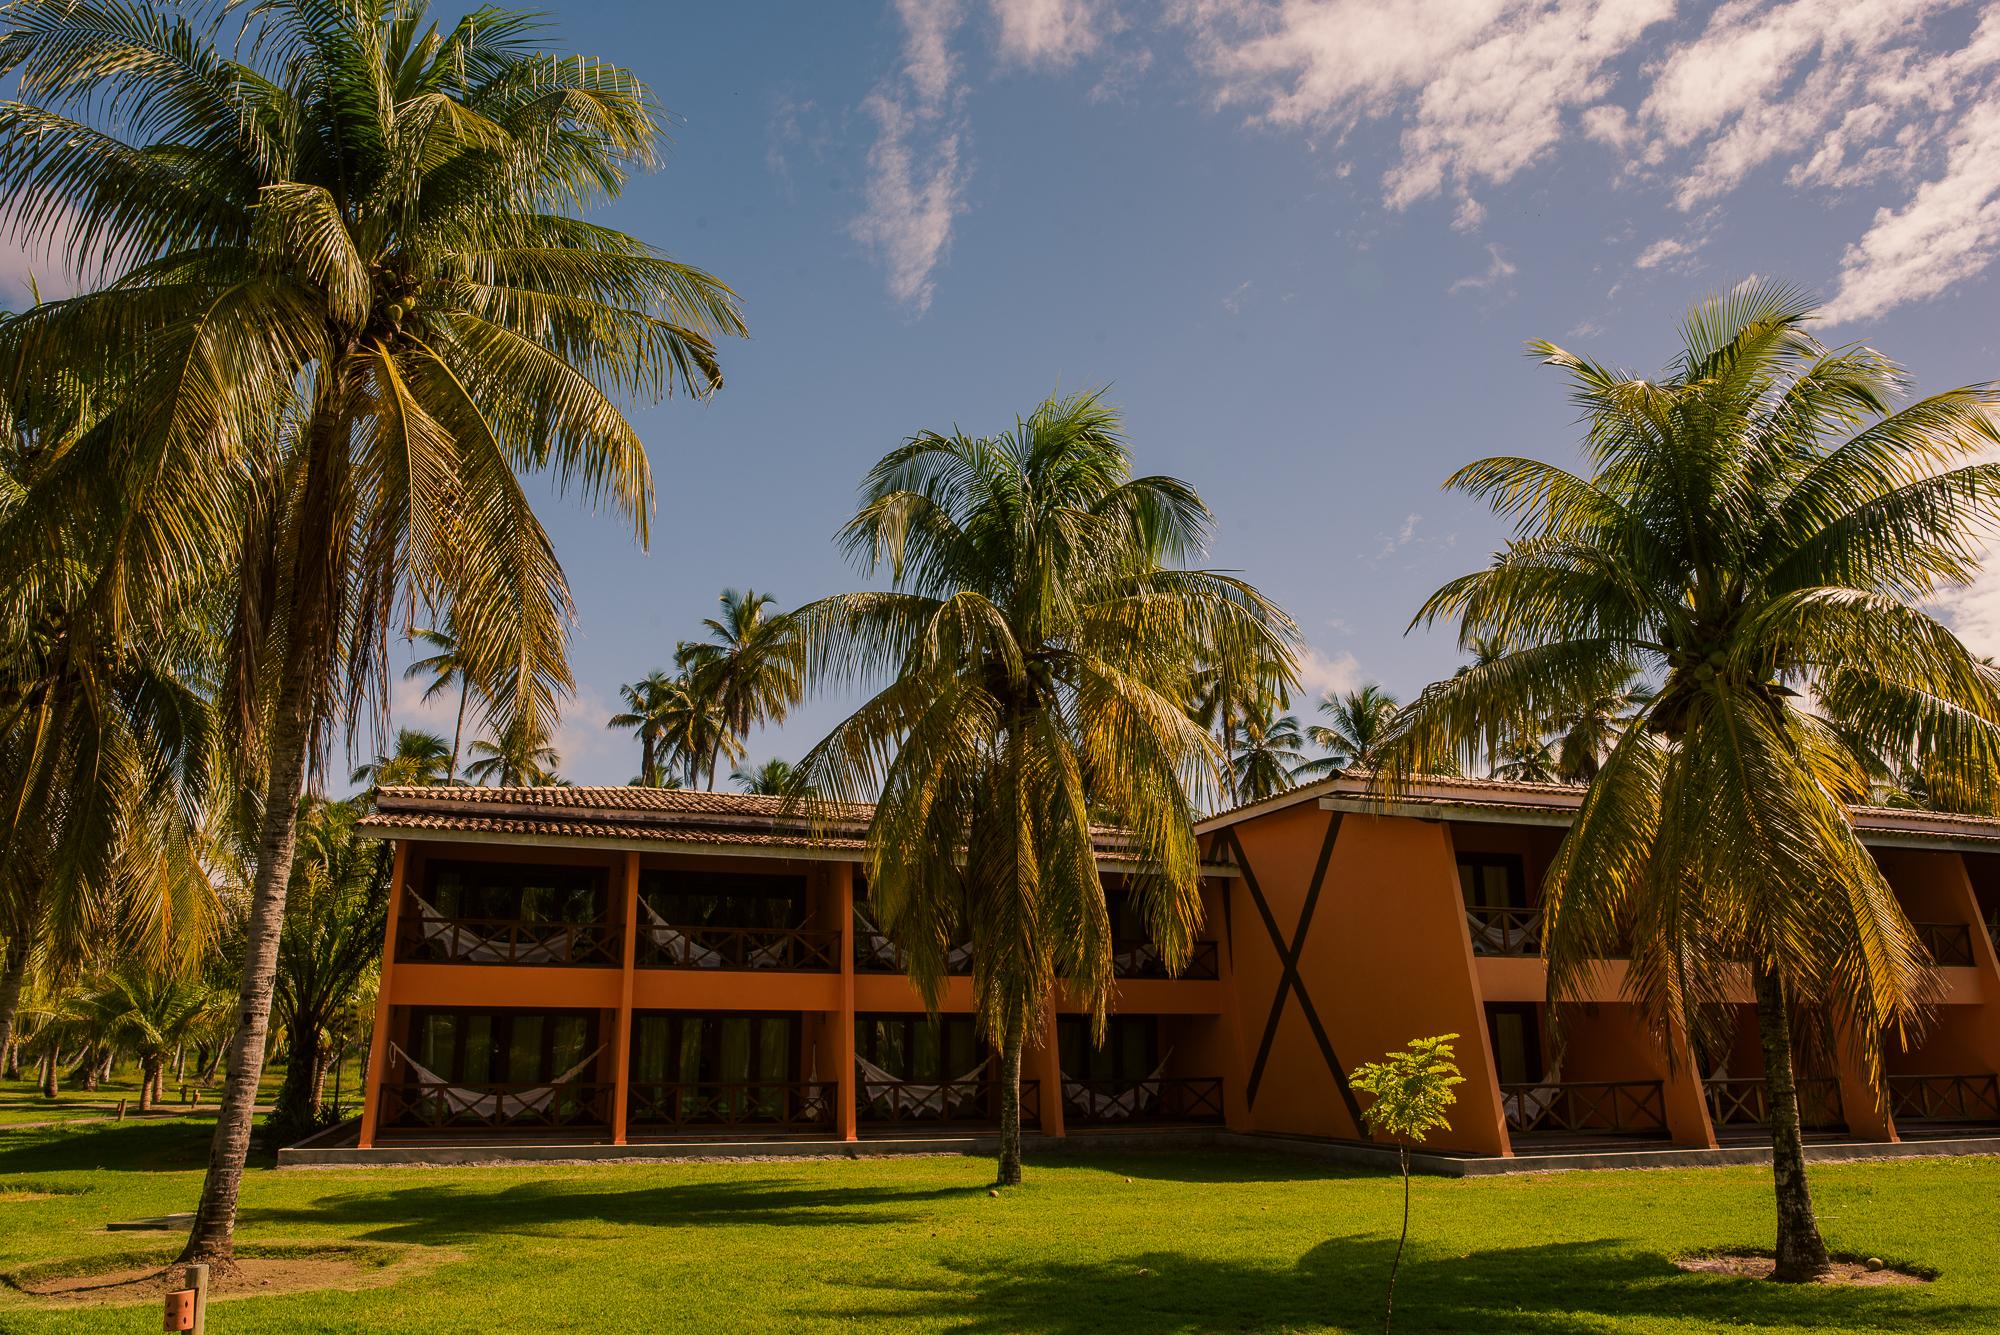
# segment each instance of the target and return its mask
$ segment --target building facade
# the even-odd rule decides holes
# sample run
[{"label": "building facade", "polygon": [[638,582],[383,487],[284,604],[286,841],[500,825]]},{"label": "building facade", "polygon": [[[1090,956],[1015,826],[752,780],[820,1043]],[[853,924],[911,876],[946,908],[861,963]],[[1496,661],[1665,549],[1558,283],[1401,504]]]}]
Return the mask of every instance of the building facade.
[{"label": "building facade", "polygon": [[[996,1062],[973,1021],[969,955],[955,948],[938,1015],[930,1016],[870,913],[862,867],[865,808],[812,828],[771,798],[636,788],[456,789],[384,789],[368,827],[394,842],[394,886],[358,1147],[508,1143],[645,1145],[713,1137],[847,1140],[968,1134],[997,1122]],[[1388,807],[1338,778],[1219,816],[1203,824],[1205,925],[1186,971],[1169,978],[1122,892],[1127,864],[1112,841],[1100,850],[1114,922],[1115,1004],[1100,1045],[1082,1008],[1058,988],[1023,1066],[1023,1124],[1047,1136],[1195,1125],[1335,1140],[1365,1139],[1347,1070],[1421,1035],[1455,1033],[1467,1083],[1435,1148],[1482,1156],[1611,1143],[1707,1147],[1762,1133],[1761,1061],[1748,996],[1728,1052],[1659,1051],[1623,994],[1623,963],[1604,960],[1592,995],[1565,1017],[1561,1054],[1549,1046],[1537,887],[1581,796],[1578,789],[1459,780],[1430,782]],[[1875,1141],[2000,1128],[2000,822],[1867,809],[1854,819],[1940,965],[1943,1001],[1920,1047],[1887,1051],[1887,1103],[1864,1082],[1853,1050],[1800,1086],[1812,1133]]]}]

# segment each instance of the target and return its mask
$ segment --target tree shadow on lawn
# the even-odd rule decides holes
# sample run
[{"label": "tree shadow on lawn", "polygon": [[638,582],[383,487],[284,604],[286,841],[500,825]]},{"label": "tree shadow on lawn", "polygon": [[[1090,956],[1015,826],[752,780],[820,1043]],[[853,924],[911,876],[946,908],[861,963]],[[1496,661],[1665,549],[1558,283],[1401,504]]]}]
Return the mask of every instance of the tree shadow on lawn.
[{"label": "tree shadow on lawn", "polygon": [[589,1226],[677,1228],[704,1225],[843,1226],[903,1223],[918,1217],[917,1205],[979,1195],[985,1186],[901,1190],[852,1185],[804,1186],[786,1181],[657,1183],[630,1189],[598,1190],[587,1175],[526,1181],[495,1191],[471,1184],[413,1186],[327,1196],[298,1207],[245,1207],[238,1218],[250,1225],[331,1227],[371,1241],[459,1246],[493,1235],[584,1237]]},{"label": "tree shadow on lawn", "polygon": [[157,1172],[205,1168],[214,1129],[213,1120],[109,1122],[47,1127],[13,1134],[0,1126],[0,1174],[103,1170]]},{"label": "tree shadow on lawn", "polygon": [[1196,1184],[1310,1182],[1395,1176],[1395,1166],[1376,1167],[1262,1151],[1231,1148],[1138,1150],[1114,1152],[1069,1147],[1059,1152],[1037,1156],[1026,1165],[1030,1175],[1042,1167],[1085,1168],[1147,1180]]},{"label": "tree shadow on lawn", "polygon": [[[943,1261],[958,1281],[945,1287],[916,1283],[855,1281],[876,1300],[842,1314],[864,1323],[919,1319],[977,1335],[1094,1335],[1105,1330],[1151,1335],[1204,1331],[1277,1332],[1329,1326],[1362,1332],[1378,1327],[1394,1241],[1372,1234],[1328,1239],[1291,1266],[1263,1266],[1156,1251],[1096,1262]],[[1923,1289],[1777,1285],[1763,1281],[1688,1274],[1632,1242],[1605,1240],[1495,1249],[1458,1257],[1405,1257],[1397,1288],[1396,1327],[1399,1331],[1476,1331],[1486,1335],[1594,1335],[1647,1318],[1675,1318],[1699,1328],[1837,1329],[1897,1332],[1992,1329],[2000,1319],[2000,1305],[1939,1302]]]}]

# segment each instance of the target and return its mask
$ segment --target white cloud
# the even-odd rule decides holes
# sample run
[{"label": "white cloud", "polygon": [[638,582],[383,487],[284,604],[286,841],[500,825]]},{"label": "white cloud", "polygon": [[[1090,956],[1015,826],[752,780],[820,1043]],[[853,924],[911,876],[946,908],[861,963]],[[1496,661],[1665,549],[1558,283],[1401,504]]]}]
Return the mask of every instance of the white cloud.
[{"label": "white cloud", "polygon": [[1096,0],[989,0],[998,26],[998,49],[1002,61],[1030,67],[1065,68],[1096,52],[1102,39],[1106,17]]},{"label": "white cloud", "polygon": [[1357,689],[1364,681],[1359,662],[1353,653],[1346,651],[1330,654],[1308,648],[1301,657],[1299,664],[1299,680],[1302,690],[1308,698],[1315,700],[1329,692],[1345,692]]},{"label": "white cloud", "polygon": [[1901,210],[1879,209],[1868,231],[1843,253],[1838,290],[1824,312],[1829,324],[1876,316],[1900,304],[1933,296],[1985,269],[2000,251],[2000,96],[1977,106],[1956,129],[1942,174],[1922,184]]},{"label": "white cloud", "polygon": [[1672,270],[1684,269],[1700,249],[1701,241],[1669,237],[1655,242],[1646,248],[1633,262],[1635,267],[1643,269],[1666,267]]},{"label": "white cloud", "polygon": [[1252,280],[1245,280],[1221,299],[1221,304],[1226,313],[1232,317],[1238,316],[1246,304],[1253,285]]},{"label": "white cloud", "polygon": [[1482,273],[1458,278],[1447,288],[1448,293],[1456,294],[1462,291],[1491,289],[1517,272],[1517,266],[1506,258],[1498,243],[1489,243],[1486,248],[1489,256],[1488,266]]},{"label": "white cloud", "polygon": [[1220,103],[1250,105],[1258,122],[1334,134],[1337,143],[1362,122],[1401,116],[1401,156],[1384,176],[1385,202],[1403,208],[1452,184],[1505,183],[1562,140],[1565,114],[1601,102],[1612,88],[1608,67],[1655,24],[1672,15],[1672,0],[1199,0],[1185,0],[1175,12],[1195,32],[1197,61],[1215,78]]},{"label": "white cloud", "polygon": [[877,254],[886,269],[890,296],[921,313],[928,309],[935,291],[934,274],[948,252],[956,217],[962,212],[966,173],[960,157],[966,122],[958,107],[962,92],[950,40],[961,19],[957,0],[897,0],[895,8],[904,28],[903,63],[899,78],[884,79],[864,101],[861,108],[876,124],[876,138],[867,156],[866,211],[851,223],[852,235]]}]

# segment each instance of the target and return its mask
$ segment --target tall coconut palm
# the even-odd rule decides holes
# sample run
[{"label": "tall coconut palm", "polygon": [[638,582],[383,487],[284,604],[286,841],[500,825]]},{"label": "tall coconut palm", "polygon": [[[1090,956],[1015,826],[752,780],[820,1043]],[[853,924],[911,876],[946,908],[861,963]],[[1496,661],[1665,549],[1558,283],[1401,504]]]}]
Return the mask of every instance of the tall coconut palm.
[{"label": "tall coconut palm", "polygon": [[[1218,738],[1225,757],[1238,754],[1238,736],[1253,715],[1267,716],[1287,703],[1298,684],[1288,663],[1277,660],[1257,661],[1237,646],[1221,645],[1211,654],[1205,654],[1191,677],[1190,717]],[[1228,802],[1235,803],[1252,800],[1238,788],[1233,766],[1225,774]]]},{"label": "tall coconut palm", "polygon": [[771,759],[752,769],[739,769],[733,772],[732,779],[744,794],[771,796],[790,796],[794,794],[797,772],[793,765],[783,759]]},{"label": "tall coconut palm", "polygon": [[1859,1035],[1869,1075],[1882,1078],[1877,1034],[1899,1042],[1922,1024],[1933,981],[1925,950],[1846,813],[1867,787],[1855,741],[1884,756],[1924,755],[1946,781],[1991,789],[2000,770],[2000,705],[1974,656],[1922,607],[1937,592],[1977,573],[1975,534],[2000,510],[2000,466],[1966,460],[2000,441],[1990,388],[1958,389],[1897,408],[1906,380],[1896,365],[1869,347],[1825,348],[1808,333],[1811,303],[1785,287],[1751,283],[1689,312],[1678,357],[1662,376],[1644,380],[1542,342],[1532,352],[1567,375],[1587,425],[1584,473],[1522,458],[1483,459],[1448,481],[1517,519],[1517,535],[1486,568],[1448,583],[1422,606],[1416,625],[1455,618],[1462,636],[1501,634],[1509,652],[1423,693],[1382,749],[1384,787],[1397,785],[1425,755],[1463,745],[1497,718],[1549,717],[1642,674],[1661,683],[1605,758],[1542,888],[1550,998],[1580,997],[1597,961],[1629,939],[1628,991],[1659,1035],[1710,1036],[1746,972],[1755,999],[1771,1109],[1779,1279],[1807,1280],[1827,1265],[1803,1162],[1794,1076],[1794,1016],[1814,1023],[1805,1033]]},{"label": "tall coconut palm", "polygon": [[1492,758],[1491,777],[1512,782],[1549,784],[1557,782],[1560,774],[1560,757],[1555,745],[1529,737],[1522,737],[1508,744]]},{"label": "tall coconut palm", "polygon": [[1236,748],[1229,756],[1234,795],[1239,802],[1255,802],[1292,788],[1295,774],[1311,763],[1302,751],[1306,740],[1295,715],[1275,713],[1275,706],[1243,713],[1236,731]]},{"label": "tall coconut palm", "polygon": [[1001,1055],[1000,1184],[1020,1181],[1019,1080],[1023,1044],[1059,979],[1102,1020],[1112,978],[1111,931],[1092,828],[1101,817],[1127,828],[1137,902],[1169,967],[1184,963],[1201,914],[1193,824],[1199,805],[1220,787],[1222,757],[1212,738],[1183,712],[1189,677],[1201,653],[1221,643],[1251,644],[1261,658],[1291,659],[1297,642],[1291,621],[1242,580],[1176,564],[1202,547],[1212,518],[1193,489],[1173,477],[1133,477],[1117,414],[1096,393],[1048,400],[998,438],[921,433],[883,458],[866,477],[862,506],[842,537],[865,573],[887,565],[892,590],[831,596],[793,614],[813,680],[832,686],[889,680],[799,762],[800,782],[819,802],[877,799],[868,833],[869,894],[880,924],[905,952],[914,984],[935,1009],[953,944],[970,942],[978,1021]]},{"label": "tall coconut palm", "polygon": [[[80,263],[121,273],[105,290],[45,304],[0,325],[0,383],[22,398],[73,382],[119,386],[119,399],[41,482],[0,537],[0,569],[47,545],[65,515],[114,515],[133,579],[222,561],[239,574],[228,701],[263,794],[239,1017],[208,1175],[185,1257],[226,1266],[258,1084],[300,792],[335,718],[382,694],[387,635],[399,603],[451,627],[473,680],[489,683],[510,717],[538,723],[568,686],[565,579],[517,474],[538,469],[629,521],[642,541],[652,493],[644,446],[610,395],[657,396],[679,385],[699,395],[721,383],[712,338],[743,330],[733,294],[715,279],[580,216],[658,160],[662,126],[652,94],[625,68],[540,52],[531,16],[483,8],[441,31],[416,0],[282,0],[247,11],[250,32],[236,34],[224,0],[138,6],[90,0],[21,0],[7,8],[0,58],[18,93],[0,107],[0,181],[16,227],[60,238]],[[112,587],[108,606],[143,605]]]},{"label": "tall coconut palm", "polygon": [[161,1100],[166,1059],[185,1039],[227,1004],[227,997],[213,988],[197,969],[177,962],[175,966],[159,968],[127,963],[119,966],[79,997],[77,1004],[92,1017],[105,1036],[137,1057],[141,1072],[139,1110],[148,1111]]},{"label": "tall coconut palm", "polygon": [[444,780],[448,784],[457,780],[469,702],[475,687],[471,667],[459,647],[458,638],[448,625],[443,627],[419,628],[413,632],[413,640],[431,651],[409,664],[404,673],[405,679],[429,679],[420,699],[427,702],[456,689],[457,695],[454,729]]},{"label": "tall coconut palm", "polygon": [[684,685],[657,668],[639,681],[622,686],[619,692],[629,708],[607,720],[607,728],[634,732],[640,741],[642,764],[637,782],[639,786],[660,787],[665,777],[666,735]]},{"label": "tall coconut palm", "polygon": [[1635,710],[1651,698],[1651,691],[1643,685],[1629,680],[1574,704],[1553,719],[1557,757],[1556,774],[1562,782],[1586,784],[1594,780],[1603,762],[1631,722]]},{"label": "tall coconut palm", "polygon": [[466,765],[466,777],[476,784],[496,783],[501,787],[558,785],[560,758],[545,732],[524,722],[517,721],[494,740],[481,739],[474,742],[470,750],[475,759]]},{"label": "tall coconut palm", "polygon": [[1300,777],[1325,777],[1352,768],[1370,768],[1374,763],[1376,750],[1400,707],[1396,698],[1372,682],[1352,692],[1327,691],[1318,704],[1318,710],[1330,720],[1328,724],[1307,727],[1307,738],[1328,753],[1325,757],[1304,763],[1297,771]]},{"label": "tall coconut palm", "polygon": [[450,782],[455,764],[455,754],[447,750],[444,740],[435,734],[406,728],[399,730],[393,751],[353,770],[350,781],[375,787],[394,786],[432,786]]},{"label": "tall coconut palm", "polygon": [[796,644],[782,620],[770,613],[773,595],[727,589],[721,594],[722,616],[703,620],[709,639],[681,643],[675,657],[694,695],[711,706],[723,725],[713,736],[706,770],[708,788],[714,788],[716,770],[725,750],[740,750],[754,726],[782,722],[803,691],[803,677]]}]

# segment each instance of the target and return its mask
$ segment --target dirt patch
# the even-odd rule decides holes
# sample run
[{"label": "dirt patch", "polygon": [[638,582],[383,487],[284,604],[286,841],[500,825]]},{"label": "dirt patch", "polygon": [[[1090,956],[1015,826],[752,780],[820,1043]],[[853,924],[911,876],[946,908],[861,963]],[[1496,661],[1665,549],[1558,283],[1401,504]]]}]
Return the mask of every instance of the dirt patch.
[{"label": "dirt patch", "polygon": [[[457,1257],[455,1253],[437,1250],[350,1244],[336,1247],[270,1247],[238,1252],[235,1273],[214,1275],[209,1283],[212,1300],[327,1289],[352,1290],[388,1286]],[[7,1277],[10,1286],[42,1306],[65,1307],[158,1303],[164,1293],[184,1286],[185,1267],[150,1259],[141,1264],[127,1256],[108,1259],[116,1268],[64,1274],[76,1264],[51,1266]]]},{"label": "dirt patch", "polygon": [[[1862,1287],[1919,1285],[1930,1282],[1933,1277],[1889,1266],[1877,1261],[1872,1265],[1866,1260],[1838,1258],[1832,1261],[1830,1269],[1818,1282],[1822,1284]],[[1693,1273],[1714,1274],[1757,1279],[1769,1279],[1775,1267],[1774,1259],[1764,1255],[1720,1253],[1677,1258],[1674,1263],[1680,1269]]]}]

